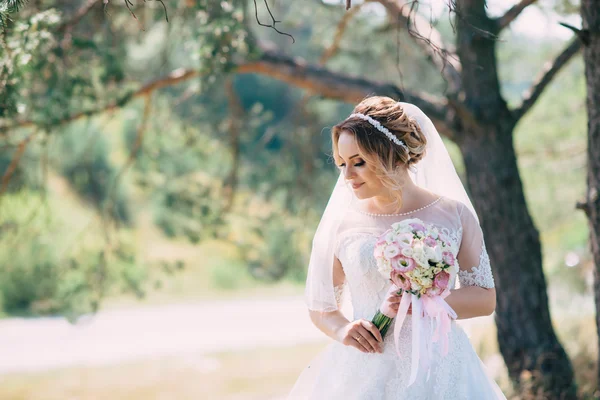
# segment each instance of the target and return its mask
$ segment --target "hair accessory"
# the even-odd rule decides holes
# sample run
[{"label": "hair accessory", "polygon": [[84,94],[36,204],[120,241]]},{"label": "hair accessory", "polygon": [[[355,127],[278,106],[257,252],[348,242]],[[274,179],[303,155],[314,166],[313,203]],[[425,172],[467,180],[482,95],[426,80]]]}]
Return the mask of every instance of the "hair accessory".
[{"label": "hair accessory", "polygon": [[410,159],[410,153],[408,148],[404,142],[400,140],[395,136],[384,126],[378,121],[369,116],[359,113],[353,113],[348,118],[356,117],[364,120],[368,122],[372,125],[378,130],[387,136],[389,140],[402,147],[405,149]]}]

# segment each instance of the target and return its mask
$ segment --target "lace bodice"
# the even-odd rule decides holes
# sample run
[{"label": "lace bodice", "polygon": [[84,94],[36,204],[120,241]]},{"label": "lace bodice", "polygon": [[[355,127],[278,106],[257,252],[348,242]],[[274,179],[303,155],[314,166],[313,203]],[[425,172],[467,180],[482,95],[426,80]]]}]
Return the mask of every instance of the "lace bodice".
[{"label": "lace bodice", "polygon": [[381,304],[391,283],[379,273],[373,253],[377,237],[394,223],[406,218],[419,218],[427,223],[436,225],[453,243],[454,254],[459,262],[459,275],[451,277],[451,287],[461,286],[479,286],[489,288],[494,287],[494,283],[489,260],[482,234],[477,222],[463,204],[443,198],[433,206],[405,216],[391,215],[381,216],[363,213],[357,210],[348,215],[348,220],[343,223],[337,236],[336,256],[341,262],[345,278],[343,283],[337,281],[336,296],[340,301],[342,290],[346,285],[350,295],[355,319],[363,318],[368,319],[372,317]]}]

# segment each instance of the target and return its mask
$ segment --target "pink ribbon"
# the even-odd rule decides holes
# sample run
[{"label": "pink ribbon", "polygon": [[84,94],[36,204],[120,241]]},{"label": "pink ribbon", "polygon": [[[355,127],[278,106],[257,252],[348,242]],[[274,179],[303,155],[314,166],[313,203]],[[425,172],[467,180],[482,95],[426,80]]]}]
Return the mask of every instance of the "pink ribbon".
[{"label": "pink ribbon", "polygon": [[[392,310],[387,299],[392,293],[400,290],[393,284],[388,291],[386,298],[380,309],[382,313],[391,318],[396,318],[394,330],[394,336],[397,354],[401,356],[399,344],[400,331],[408,314],[408,310],[412,303],[412,348],[411,373],[408,386],[412,385],[416,380],[420,369],[427,371],[427,379],[429,379],[429,369],[433,354],[433,343],[440,342],[442,349],[442,356],[447,355],[449,347],[449,334],[451,330],[451,319],[456,319],[457,315],[444,299],[451,293],[447,289],[440,295],[431,297],[424,295],[420,297],[413,295],[403,295],[397,312]],[[422,337],[421,333],[424,323],[429,323],[429,332],[434,332],[430,341]]]}]

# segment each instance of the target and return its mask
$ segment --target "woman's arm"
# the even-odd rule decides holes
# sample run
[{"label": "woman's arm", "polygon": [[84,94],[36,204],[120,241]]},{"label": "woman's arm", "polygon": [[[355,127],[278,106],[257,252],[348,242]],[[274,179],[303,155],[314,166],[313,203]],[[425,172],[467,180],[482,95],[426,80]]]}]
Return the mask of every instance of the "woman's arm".
[{"label": "woman's arm", "polygon": [[470,210],[463,206],[461,214],[461,222],[463,229],[461,244],[457,257],[459,267],[458,278],[460,282],[460,288],[451,291],[451,293],[445,300],[453,309],[457,313],[458,319],[464,319],[489,315],[494,312],[496,305],[496,292],[489,259],[486,249],[482,231],[477,220]]},{"label": "woman's arm", "polygon": [[444,299],[457,314],[457,319],[464,319],[490,315],[494,312],[496,304],[496,292],[494,288],[487,288],[476,286],[468,286],[453,290],[452,289],[451,294]]},{"label": "woman's arm", "polygon": [[[354,347],[363,352],[382,352],[380,344],[383,340],[379,331],[370,321],[362,320],[350,321],[342,314],[339,309],[331,312],[325,312],[309,310],[310,318],[314,325],[328,336],[346,345]],[[335,257],[333,271],[333,283],[338,292],[341,292],[345,281],[345,275],[341,263],[337,257]],[[340,305],[340,299],[338,299],[338,308]]]}]

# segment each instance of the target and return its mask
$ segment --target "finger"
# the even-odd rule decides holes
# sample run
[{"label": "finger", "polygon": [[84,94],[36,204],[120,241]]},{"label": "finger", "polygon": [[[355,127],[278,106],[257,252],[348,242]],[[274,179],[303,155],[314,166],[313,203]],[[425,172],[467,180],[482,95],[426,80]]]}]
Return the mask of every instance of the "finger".
[{"label": "finger", "polygon": [[358,328],[359,336],[360,334],[360,339],[359,343],[366,347],[369,352],[374,353],[380,351],[377,347],[377,342],[374,337],[370,334],[368,330],[367,330],[361,326],[361,327]]},{"label": "finger", "polygon": [[357,334],[357,336],[354,340],[355,347],[361,351],[365,353],[371,353],[371,351],[368,347],[368,343],[367,340],[360,335]]},{"label": "finger", "polygon": [[368,345],[370,349],[371,350],[376,353],[380,353],[381,351],[381,347],[379,344],[377,340],[370,331],[364,328],[361,328],[365,331],[361,331],[361,335],[366,338]]},{"label": "finger", "polygon": [[383,343],[383,338],[379,330],[373,323],[366,321],[362,321],[362,325],[372,334],[375,339],[381,343],[382,341]]},{"label": "finger", "polygon": [[348,345],[357,349],[365,353],[369,353],[369,350],[360,342],[365,343],[366,339],[362,338],[362,337],[357,331],[353,331],[349,333],[349,338]]}]

